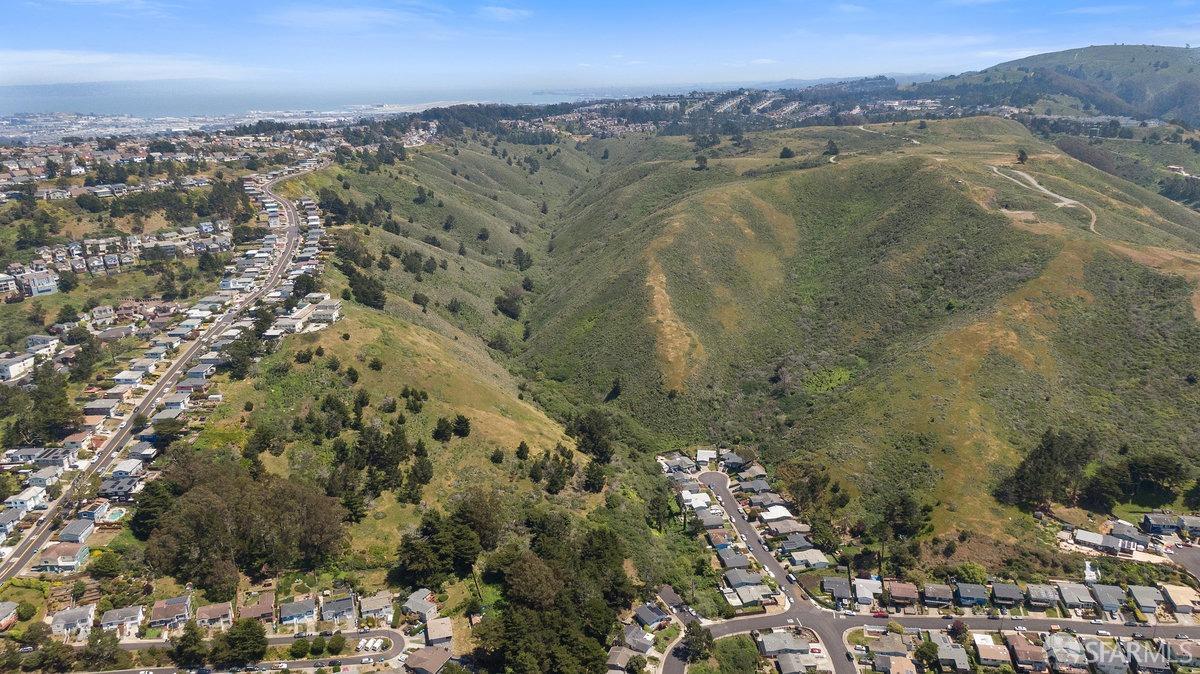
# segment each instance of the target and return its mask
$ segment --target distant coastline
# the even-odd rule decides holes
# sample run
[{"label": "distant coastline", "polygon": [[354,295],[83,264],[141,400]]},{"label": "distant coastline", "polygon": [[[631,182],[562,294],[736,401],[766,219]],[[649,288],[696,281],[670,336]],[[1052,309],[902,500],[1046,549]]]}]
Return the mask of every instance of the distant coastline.
[{"label": "distant coastline", "polygon": [[455,102],[550,103],[572,99],[569,95],[513,90],[385,90],[296,91],[285,89],[268,89],[247,84],[205,80],[161,80],[145,82],[111,82],[68,84],[0,86],[0,115],[45,114],[62,113],[86,115],[122,115],[144,118],[183,118],[240,116],[275,111],[304,112],[326,112],[383,107],[414,111]]}]

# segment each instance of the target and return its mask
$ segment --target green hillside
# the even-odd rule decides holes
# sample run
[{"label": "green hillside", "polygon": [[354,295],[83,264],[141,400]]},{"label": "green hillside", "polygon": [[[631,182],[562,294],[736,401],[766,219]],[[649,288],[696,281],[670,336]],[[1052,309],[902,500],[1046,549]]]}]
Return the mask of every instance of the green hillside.
[{"label": "green hillside", "polygon": [[921,86],[927,90],[944,92],[973,90],[976,94],[1007,97],[1013,105],[1039,104],[1060,114],[1070,112],[1052,101],[1059,96],[1066,96],[1085,105],[1084,114],[1111,114],[1179,119],[1195,123],[1200,116],[1200,53],[1188,48],[1145,45],[1102,45],[1036,55],[1000,64],[984,70],[951,77]]},{"label": "green hillside", "polygon": [[[259,366],[260,381],[235,390],[231,412],[212,426],[208,440],[245,439],[258,427],[279,426],[332,391],[349,399],[358,387],[371,394],[365,417],[391,421],[374,406],[408,385],[429,391],[430,402],[406,422],[411,438],[428,438],[437,417],[462,413],[478,421],[471,437],[431,446],[435,477],[423,498],[444,503],[468,484],[463,474],[504,486],[514,499],[538,491],[512,449],[523,438],[538,452],[569,440],[565,429],[580,411],[598,406],[616,419],[624,448],[610,476],[636,481],[651,451],[718,442],[760,457],[786,482],[821,465],[855,497],[834,515],[843,524],[867,516],[881,488],[905,490],[930,509],[934,531],[971,529],[1005,545],[1028,545],[1032,520],[993,498],[993,492],[1048,427],[1097,435],[1093,466],[1160,449],[1195,459],[1186,439],[1200,419],[1194,373],[1200,373],[1195,283],[1200,277],[1200,215],[1147,189],[1077,161],[1016,123],[992,117],[865,127],[813,128],[757,133],[707,149],[708,167],[699,171],[687,138],[638,136],[537,146],[500,143],[468,135],[447,147],[422,149],[403,163],[368,171],[355,161],[294,181],[290,188],[351,210],[353,223],[334,228],[340,242],[325,287],[339,295],[350,272],[376,278],[387,295],[382,310],[350,304],[345,323],[317,338],[297,337]],[[384,565],[402,527],[416,521],[416,508],[385,488],[356,527],[355,547],[367,569]],[[262,455],[267,469],[327,481],[338,469],[330,447],[293,430],[278,456]],[[316,348],[359,370],[359,384],[331,375],[320,359],[298,364],[296,354]],[[675,562],[651,541],[638,569],[659,578]],[[573,510],[593,510],[598,502],[575,486],[553,498]],[[389,364],[379,373],[364,366],[376,355]],[[487,459],[498,448],[506,454],[498,464]],[[1039,192],[1029,179],[1067,200]],[[840,153],[822,154],[832,139]],[[785,145],[797,156],[779,159]]]},{"label": "green hillside", "polygon": [[[989,489],[1048,426],[1097,431],[1107,453],[1123,445],[1180,449],[1179,439],[1196,420],[1186,374],[1200,365],[1190,345],[1196,336],[1191,296],[1200,218],[1192,211],[1064,156],[1009,121],[972,119],[876,129],[812,129],[756,136],[750,153],[723,146],[704,172],[666,147],[650,160],[612,166],[591,195],[571,203],[556,231],[550,290],[536,300],[526,360],[533,371],[535,395],[551,406],[559,396],[603,404],[629,417],[662,445],[719,442],[751,448],[776,465],[814,458],[865,491],[896,475],[928,494],[936,522],[946,527],[991,526],[1010,516],[996,506]],[[1022,169],[1099,213],[1093,235],[1084,209],[1064,207],[989,170],[1011,164],[1018,148],[1027,148],[1033,159]],[[842,148],[837,162],[811,161],[829,137]],[[782,144],[799,150],[791,165],[773,158]],[[1165,277],[1142,266],[1147,264],[1177,274]],[[1154,373],[1137,368],[1138,363],[1154,363]]]}]

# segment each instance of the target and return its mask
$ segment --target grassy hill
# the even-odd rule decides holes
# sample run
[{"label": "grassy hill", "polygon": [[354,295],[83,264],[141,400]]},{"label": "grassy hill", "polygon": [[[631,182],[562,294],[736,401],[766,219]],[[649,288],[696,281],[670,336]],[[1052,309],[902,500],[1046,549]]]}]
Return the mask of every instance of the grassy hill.
[{"label": "grassy hill", "polygon": [[1015,105],[1026,105],[1041,101],[1038,105],[1052,107],[1057,114],[1070,114],[1072,106],[1066,103],[1071,99],[1084,104],[1085,109],[1078,112],[1089,114],[1101,113],[1197,121],[1200,98],[1200,55],[1193,49],[1148,45],[1101,45],[1036,55],[1000,64],[984,70],[946,78],[922,87],[932,91],[961,91],[972,89],[979,93],[1009,95]]},{"label": "grassy hill", "polygon": [[[257,382],[231,384],[228,404],[202,436],[202,443],[240,445],[257,426],[286,426],[329,393],[370,392],[365,418],[391,419],[376,406],[408,385],[429,392],[428,405],[405,421],[410,437],[429,441],[436,475],[423,498],[436,505],[476,483],[496,484],[517,500],[538,492],[511,451],[524,438],[537,453],[567,439],[563,422],[587,407],[600,406],[618,419],[630,449],[614,471],[640,500],[647,451],[721,442],[760,456],[781,476],[823,466],[856,497],[839,516],[846,523],[864,516],[871,495],[890,487],[911,490],[931,508],[933,531],[973,530],[981,537],[960,554],[987,559],[1037,539],[1032,519],[993,499],[992,490],[1049,427],[1096,433],[1101,450],[1093,466],[1126,453],[1163,449],[1197,460],[1189,441],[1200,418],[1194,375],[1199,374],[1200,215],[1147,189],[1080,162],[1011,121],[977,118],[867,127],[811,128],[759,133],[706,150],[709,168],[697,171],[694,148],[681,137],[631,137],[536,147],[465,138],[449,147],[423,149],[406,162],[365,173],[348,164],[291,182],[292,193],[331,194],[359,207],[380,203],[380,222],[342,226],[338,235],[354,238],[388,295],[382,311],[348,303],[346,321],[317,336],[288,337],[282,350],[259,363]],[[355,526],[355,551],[364,568],[385,567],[399,535],[420,510],[384,491]],[[337,466],[329,444],[287,435],[279,456],[262,455],[266,469],[325,481]],[[428,438],[436,417],[461,413],[473,419],[472,435],[443,445]],[[628,515],[570,489],[552,500],[608,522]],[[663,578],[676,559],[653,537],[645,538],[638,571]],[[516,320],[497,310],[496,298],[509,293],[519,300]],[[338,295],[347,279],[331,268],[325,288]],[[533,265],[521,270],[512,257],[518,247],[532,255]],[[300,364],[295,354],[319,348],[322,355]],[[498,465],[488,459],[497,447],[507,452]],[[353,365],[360,380],[347,384],[346,367]],[[1014,163],[1019,148],[1030,155],[1024,166]],[[376,356],[385,364],[380,372],[365,366]],[[784,146],[795,150],[795,159],[778,158]],[[838,155],[821,154],[832,139]],[[418,188],[435,195],[420,204]]]},{"label": "grassy hill", "polygon": [[[1194,354],[1193,282],[1200,220],[1195,212],[1067,157],[1014,123],[986,118],[861,129],[810,129],[755,135],[751,152],[723,145],[703,172],[668,142],[652,157],[613,165],[592,191],[570,203],[556,234],[551,289],[535,301],[527,361],[535,374],[531,390],[550,406],[560,395],[605,404],[647,430],[651,443],[743,443],[777,465],[817,459],[864,492],[897,477],[927,493],[937,528],[1021,529],[1025,524],[991,498],[989,489],[1049,425],[1096,430],[1108,453],[1123,445],[1177,448],[1197,420],[1187,374],[1200,365]],[[1009,178],[1018,147],[1033,157],[1021,170],[1098,213],[1094,226],[1084,207],[1057,207],[1054,200]],[[842,150],[835,163],[813,160],[830,137]],[[791,163],[774,158],[784,144],[798,151]],[[610,393],[615,378],[621,382],[619,397]]]}]

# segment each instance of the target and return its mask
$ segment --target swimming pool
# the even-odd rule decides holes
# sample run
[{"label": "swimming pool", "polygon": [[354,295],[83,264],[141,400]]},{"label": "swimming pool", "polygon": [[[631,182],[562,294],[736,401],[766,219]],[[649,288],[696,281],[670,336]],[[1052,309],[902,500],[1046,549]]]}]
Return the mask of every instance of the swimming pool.
[{"label": "swimming pool", "polygon": [[116,522],[122,519],[127,512],[125,508],[117,507],[119,508],[114,508],[108,511],[104,518],[105,522]]}]

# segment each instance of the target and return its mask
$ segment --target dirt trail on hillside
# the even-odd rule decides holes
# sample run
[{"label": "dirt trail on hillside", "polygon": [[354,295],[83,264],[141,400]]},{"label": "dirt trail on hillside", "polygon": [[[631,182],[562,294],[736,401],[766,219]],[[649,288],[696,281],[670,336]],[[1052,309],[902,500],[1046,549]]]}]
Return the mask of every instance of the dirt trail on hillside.
[{"label": "dirt trail on hillside", "polygon": [[[1053,192],[1043,186],[1032,176],[1024,171],[1009,169],[1024,180],[1019,180],[1002,172],[994,165],[988,165],[995,174],[1026,188],[1037,191],[1056,200],[1055,207],[1075,207],[1083,209],[1090,214],[1089,231],[1099,237],[1107,248],[1135,262],[1162,272],[1182,276],[1195,284],[1191,297],[1194,318],[1200,322],[1200,255],[1156,246],[1139,245],[1110,239],[1099,234],[1095,227],[1097,216],[1092,208],[1076,200]],[[1043,222],[1032,213],[1023,211],[1008,211],[1001,209],[1012,220],[1014,225],[1030,231],[1041,233],[1063,233],[1060,226]]]},{"label": "dirt trail on hillside", "polygon": [[1090,215],[1089,232],[1099,235],[1096,229],[1097,216],[1094,210],[1085,204],[1078,201],[1053,192],[1042,185],[1031,175],[1023,171],[1009,168],[1009,170],[1021,177],[1024,180],[1019,180],[1003,172],[995,165],[988,165],[995,174],[1021,186],[1041,193],[1054,199],[1056,207],[1081,208]]}]

